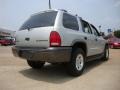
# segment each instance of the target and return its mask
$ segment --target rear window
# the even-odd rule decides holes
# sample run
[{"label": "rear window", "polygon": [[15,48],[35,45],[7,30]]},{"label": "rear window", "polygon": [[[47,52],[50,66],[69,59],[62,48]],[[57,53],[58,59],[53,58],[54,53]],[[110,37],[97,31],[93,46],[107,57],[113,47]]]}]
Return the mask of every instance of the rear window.
[{"label": "rear window", "polygon": [[46,12],[42,13],[32,16],[21,26],[20,30],[28,29],[32,28],[43,27],[50,26],[54,26],[55,19],[57,14],[57,11],[54,11],[50,12]]},{"label": "rear window", "polygon": [[76,17],[68,14],[66,13],[64,13],[63,16],[63,26],[66,28],[74,30],[79,30],[78,22]]}]

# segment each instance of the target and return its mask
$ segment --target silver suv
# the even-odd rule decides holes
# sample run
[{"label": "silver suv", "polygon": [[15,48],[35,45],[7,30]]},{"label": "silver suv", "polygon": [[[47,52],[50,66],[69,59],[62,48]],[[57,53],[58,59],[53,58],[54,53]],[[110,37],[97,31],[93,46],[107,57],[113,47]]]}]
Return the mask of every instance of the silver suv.
[{"label": "silver suv", "polygon": [[95,27],[91,24],[87,22],[80,17],[76,15],[73,15],[64,10],[47,10],[49,11],[44,11],[33,15],[26,21],[16,33],[16,46],[12,47],[13,54],[18,57],[23,58],[27,60],[28,65],[35,69],[40,68],[44,66],[45,62],[54,63],[62,63],[66,64],[68,72],[73,76],[77,76],[81,75],[83,71],[85,66],[85,62],[97,59],[101,59],[108,60],[109,56],[109,53],[108,44],[99,33]]}]

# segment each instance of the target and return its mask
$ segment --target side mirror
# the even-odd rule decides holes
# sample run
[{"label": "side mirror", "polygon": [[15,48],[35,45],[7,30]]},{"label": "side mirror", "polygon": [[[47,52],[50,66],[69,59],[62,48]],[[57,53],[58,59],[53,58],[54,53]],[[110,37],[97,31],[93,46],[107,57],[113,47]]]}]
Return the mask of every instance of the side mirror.
[{"label": "side mirror", "polygon": [[105,34],[104,32],[100,32],[100,36],[103,36],[104,38]]}]

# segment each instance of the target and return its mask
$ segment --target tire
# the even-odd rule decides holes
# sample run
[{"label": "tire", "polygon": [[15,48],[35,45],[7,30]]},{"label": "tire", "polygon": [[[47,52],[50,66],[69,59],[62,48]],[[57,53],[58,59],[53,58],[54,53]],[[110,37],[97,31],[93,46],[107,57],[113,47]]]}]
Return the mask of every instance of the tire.
[{"label": "tire", "polygon": [[107,45],[104,50],[104,55],[102,59],[105,61],[107,61],[109,58],[109,47]]},{"label": "tire", "polygon": [[27,60],[28,65],[34,69],[39,69],[43,67],[45,63],[46,62],[34,61]]},{"label": "tire", "polygon": [[85,65],[85,59],[86,59],[84,51],[81,49],[79,48],[75,50],[72,54],[71,60],[67,65],[68,73],[73,76],[80,76],[83,72]]}]

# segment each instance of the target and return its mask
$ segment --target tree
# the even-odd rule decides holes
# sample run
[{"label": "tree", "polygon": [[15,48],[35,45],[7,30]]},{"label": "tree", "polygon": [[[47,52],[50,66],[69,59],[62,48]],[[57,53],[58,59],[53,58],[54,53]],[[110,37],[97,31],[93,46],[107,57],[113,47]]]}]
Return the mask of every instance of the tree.
[{"label": "tree", "polygon": [[116,30],[118,31],[114,31],[114,36],[117,36],[115,37],[120,38],[120,30]]}]

